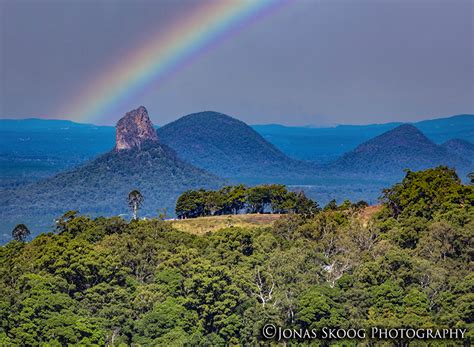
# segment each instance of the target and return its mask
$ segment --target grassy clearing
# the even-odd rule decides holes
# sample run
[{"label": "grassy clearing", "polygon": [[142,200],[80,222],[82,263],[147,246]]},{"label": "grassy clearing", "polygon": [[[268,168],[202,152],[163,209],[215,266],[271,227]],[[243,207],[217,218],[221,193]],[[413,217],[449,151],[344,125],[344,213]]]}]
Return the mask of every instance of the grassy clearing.
[{"label": "grassy clearing", "polygon": [[235,215],[213,216],[196,218],[181,220],[170,221],[175,228],[184,232],[188,232],[193,234],[200,235],[210,232],[214,232],[227,227],[263,227],[270,226],[283,215],[273,214],[246,214],[244,215]]},{"label": "grassy clearing", "polygon": [[359,217],[364,227],[366,227],[367,226],[369,221],[375,216],[375,214],[381,211],[383,207],[382,205],[372,205],[374,206],[369,206],[360,212],[360,213]]},{"label": "grassy clearing", "polygon": [[[271,226],[273,223],[284,215],[274,214],[244,214],[242,215],[235,215],[213,216],[168,221],[177,229],[181,231],[191,233],[197,235],[202,235],[208,232],[214,232],[229,227],[264,227]],[[381,210],[382,206],[378,205],[370,206],[360,212],[359,217],[363,225],[366,226],[371,218]]]}]

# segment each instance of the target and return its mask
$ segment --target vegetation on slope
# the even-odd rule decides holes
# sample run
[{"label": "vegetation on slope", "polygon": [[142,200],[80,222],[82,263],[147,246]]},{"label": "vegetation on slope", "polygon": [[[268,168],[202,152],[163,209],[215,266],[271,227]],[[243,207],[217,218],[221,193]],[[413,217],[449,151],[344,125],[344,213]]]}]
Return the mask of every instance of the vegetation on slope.
[{"label": "vegetation on slope", "polygon": [[457,155],[450,153],[444,148],[432,142],[420,131],[412,125],[405,124],[399,126],[368,141],[361,144],[352,151],[345,154],[332,165],[332,169],[345,175],[364,175],[368,177],[382,177],[386,179],[390,177],[402,177],[404,169],[416,170],[420,170],[439,165],[445,165],[456,168],[464,174],[470,162]]},{"label": "vegetation on slope", "polygon": [[266,182],[280,178],[287,180],[314,175],[313,166],[289,158],[245,123],[236,119],[220,113],[208,111],[187,115],[158,129],[158,135],[161,141],[176,151],[178,156],[196,166],[223,177],[230,178],[246,183]]},{"label": "vegetation on slope", "polygon": [[[0,345],[26,345],[109,344],[114,346],[133,343],[148,346],[178,344],[254,344],[262,341],[261,328],[266,322],[290,328],[353,327],[468,328],[469,339],[473,340],[472,299],[474,280],[470,267],[473,256],[474,216],[474,187],[462,185],[453,171],[443,167],[416,173],[409,172],[402,182],[386,191],[384,207],[370,218],[349,202],[338,206],[332,203],[310,219],[294,214],[280,218],[270,227],[246,228],[231,227],[199,236],[177,230],[169,223],[158,220],[125,221],[119,217],[91,219],[85,216],[71,215],[58,223],[56,232],[41,235],[29,243],[14,241],[0,248]],[[344,343],[356,345],[356,340]]]},{"label": "vegetation on slope", "polygon": [[174,152],[165,146],[154,144],[140,150],[111,151],[80,167],[45,180],[2,192],[0,200],[2,225],[0,227],[2,232],[10,231],[14,225],[22,222],[29,226],[35,235],[50,228],[54,219],[68,209],[95,216],[110,216],[127,213],[128,211],[126,199],[130,191],[137,189],[146,197],[142,207],[142,214],[146,216],[158,215],[157,208],[166,208],[171,212],[174,208],[176,199],[183,191],[202,187],[215,188],[224,182],[220,179],[179,159]]}]

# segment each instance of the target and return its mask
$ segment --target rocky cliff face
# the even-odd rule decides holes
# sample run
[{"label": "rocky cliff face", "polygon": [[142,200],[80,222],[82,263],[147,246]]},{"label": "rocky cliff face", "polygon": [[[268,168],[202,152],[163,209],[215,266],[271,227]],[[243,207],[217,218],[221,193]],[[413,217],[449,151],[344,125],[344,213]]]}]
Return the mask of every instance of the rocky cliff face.
[{"label": "rocky cliff face", "polygon": [[149,118],[148,113],[145,107],[141,106],[140,107],[129,112],[117,122],[116,129],[116,143],[115,150],[118,151],[128,149],[136,148],[140,149],[145,142],[158,142],[158,137],[151,121]]}]

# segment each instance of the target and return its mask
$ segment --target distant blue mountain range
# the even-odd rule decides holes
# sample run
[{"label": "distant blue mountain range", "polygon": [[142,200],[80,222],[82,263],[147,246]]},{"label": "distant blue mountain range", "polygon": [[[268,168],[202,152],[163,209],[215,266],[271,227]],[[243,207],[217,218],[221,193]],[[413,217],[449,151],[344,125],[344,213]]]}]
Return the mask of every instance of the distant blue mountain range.
[{"label": "distant blue mountain range", "polygon": [[[266,139],[288,155],[297,159],[324,162],[332,160],[353,149],[363,142],[403,124],[399,122],[365,125],[340,125],[333,127],[322,128],[304,127],[291,127],[274,124],[266,125],[255,125],[252,127]],[[432,141],[439,144],[454,138],[461,139],[474,143],[474,115],[458,115],[449,117],[410,123],[414,125],[420,130]]]},{"label": "distant blue mountain range", "polygon": [[98,126],[87,124],[81,124],[69,121],[61,120],[26,119],[22,120],[0,120],[0,178],[1,186],[13,186],[37,180],[77,165],[95,157],[99,154],[110,150],[114,145],[115,128],[106,126]]},{"label": "distant blue mountain range", "polygon": [[[111,126],[98,126],[90,124],[83,124],[65,120],[48,120],[31,118],[19,120],[4,119],[0,121],[0,176],[1,186],[14,186],[46,177],[89,160],[113,148],[115,141],[115,129]],[[336,159],[365,141],[394,128],[403,123],[387,123],[370,125],[342,125],[326,128],[292,127],[273,124],[251,126],[262,136],[290,157],[322,163]],[[474,143],[474,115],[458,115],[453,117],[435,119],[412,123],[432,141],[439,144],[451,139],[462,139]]]}]

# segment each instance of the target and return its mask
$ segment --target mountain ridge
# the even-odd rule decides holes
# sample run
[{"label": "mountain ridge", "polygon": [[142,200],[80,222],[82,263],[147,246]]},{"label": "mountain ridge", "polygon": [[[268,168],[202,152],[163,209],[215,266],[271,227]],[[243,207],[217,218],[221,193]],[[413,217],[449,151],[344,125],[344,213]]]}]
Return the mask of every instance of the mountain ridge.
[{"label": "mountain ridge", "polygon": [[[113,127],[89,125],[70,121],[32,119],[34,120],[0,120],[0,164],[3,168],[0,173],[0,187],[15,187],[47,177],[81,164],[109,150],[114,144],[115,131]],[[277,126],[279,128],[270,131],[252,126],[262,137],[287,156],[294,160],[313,162],[312,167],[317,169],[323,164],[331,162],[353,149],[365,141],[391,129],[394,123],[388,125],[360,126],[340,126],[333,128],[304,128]],[[443,143],[450,139],[457,138],[474,142],[474,115],[463,115],[422,121],[422,132],[434,143]]]},{"label": "mountain ridge", "polygon": [[[359,124],[336,124],[332,126],[328,125],[323,125],[319,126],[310,124],[306,125],[295,125],[295,126],[276,123],[264,123],[248,124],[252,127],[275,126],[284,128],[305,129],[331,129],[341,127],[364,127],[390,125],[413,124],[414,125],[441,121],[460,120],[466,120],[473,121],[474,117],[474,114],[460,114],[431,118],[418,121],[398,121],[377,123]],[[18,118],[7,118],[9,117],[0,118],[0,122],[12,122],[10,123],[26,121],[55,122],[65,122],[78,125],[82,125],[98,127],[114,127],[114,125],[109,125],[89,123],[85,123],[67,119],[45,118],[30,116],[32,117]],[[202,110],[204,111],[194,112],[181,117],[179,118],[185,117],[188,115],[199,113],[212,112],[223,114],[222,112],[210,110]],[[155,127],[161,127],[164,125],[158,125],[154,124]],[[165,124],[172,123],[170,122]]]},{"label": "mountain ridge", "polygon": [[400,177],[403,175],[403,170],[408,169],[415,171],[441,165],[455,167],[459,170],[465,169],[468,165],[468,161],[457,155],[450,154],[445,148],[432,142],[416,126],[409,124],[403,124],[357,146],[354,150],[346,153],[340,158],[330,164],[330,168],[335,171],[352,174],[364,174],[370,176],[382,176],[387,177],[391,176]]},{"label": "mountain ridge", "polygon": [[244,180],[242,182],[273,180],[283,176],[287,177],[304,175],[306,171],[311,170],[310,166],[289,157],[264,138],[244,122],[222,113],[211,111],[206,111],[187,115],[158,129],[157,132],[162,142],[175,150],[181,158],[196,166],[204,169],[222,177]]},{"label": "mountain ridge", "polygon": [[321,162],[328,162],[352,150],[360,144],[374,137],[403,124],[412,124],[421,130],[429,139],[438,144],[453,138],[460,138],[474,143],[474,115],[467,114],[414,122],[398,122],[363,125],[340,125],[333,127],[320,127],[316,128],[306,127],[291,127],[280,125],[254,125],[253,128],[258,131],[261,135],[289,156],[297,159]]},{"label": "mountain ridge", "polygon": [[[132,127],[126,133],[132,137],[125,140],[135,145],[119,150],[113,149],[75,168],[48,178],[16,188],[3,190],[0,199],[0,215],[2,222],[0,233],[8,233],[17,223],[26,223],[36,234],[51,225],[54,218],[59,217],[68,210],[78,210],[82,213],[93,216],[122,214],[128,212],[126,197],[131,190],[137,189],[141,191],[145,198],[142,210],[143,215],[155,215],[158,208],[167,208],[169,213],[173,213],[176,199],[184,190],[204,188],[217,188],[225,182],[220,178],[181,160],[171,148],[158,142],[156,135],[148,137],[137,137],[138,133],[134,132],[134,125],[127,124]],[[122,130],[120,120],[117,127],[117,134],[120,135]],[[117,142],[124,140],[124,136],[117,136]],[[142,114],[146,119],[148,114]],[[136,129],[140,127],[137,122]]]},{"label": "mountain ridge", "polygon": [[417,121],[397,121],[377,123],[359,124],[345,124],[323,125],[319,126],[315,125],[295,125],[295,126],[276,123],[264,123],[252,124],[251,126],[255,128],[266,127],[275,127],[276,129],[280,128],[300,130],[310,130],[327,129],[350,128],[376,127],[387,126],[398,126],[403,124],[420,125],[441,122],[449,122],[456,121],[454,122],[462,121],[462,122],[466,121],[474,122],[474,114],[457,114],[443,117],[433,118]]}]

